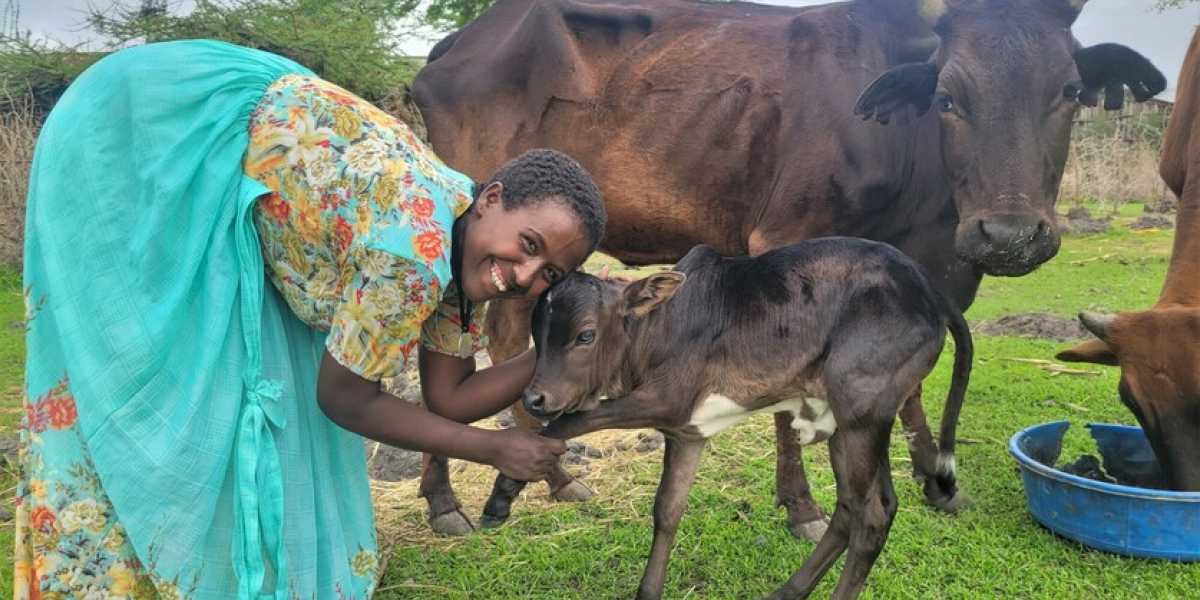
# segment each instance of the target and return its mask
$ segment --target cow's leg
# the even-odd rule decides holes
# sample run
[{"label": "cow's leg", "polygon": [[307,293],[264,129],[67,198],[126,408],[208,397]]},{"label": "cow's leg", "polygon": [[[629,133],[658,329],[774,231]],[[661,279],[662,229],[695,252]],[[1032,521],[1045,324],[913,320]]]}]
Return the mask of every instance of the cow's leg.
[{"label": "cow's leg", "polygon": [[921,391],[919,387],[902,405],[899,415],[912,459],[913,477],[922,484],[926,503],[933,507],[953,514],[970,503],[962,489],[945,490],[940,487],[935,473],[938,453],[938,449],[931,433],[921,401]]},{"label": "cow's leg", "polygon": [[659,600],[663,595],[666,571],[677,530],[686,506],[689,492],[694,482],[701,456],[706,445],[706,440],[694,441],[680,441],[668,436],[665,445],[662,474],[654,505],[654,533],[649,559],[638,588],[636,600]]},{"label": "cow's leg", "polygon": [[[675,425],[672,421],[677,415],[673,414],[674,404],[668,401],[658,401],[653,397],[631,394],[620,398],[601,402],[597,408],[586,412],[567,414],[551,422],[541,433],[545,436],[564,440],[605,429],[634,429]],[[506,521],[510,515],[512,503],[526,484],[498,474],[493,490],[486,503],[481,518],[481,526],[486,527],[497,527]]]},{"label": "cow's leg", "polygon": [[454,494],[449,481],[448,462],[445,456],[423,454],[423,467],[418,495],[426,499],[429,509],[429,524],[435,532],[445,535],[464,535],[475,530],[475,525],[462,509],[461,505]]},{"label": "cow's leg", "polygon": [[776,437],[776,505],[785,507],[788,513],[787,526],[793,536],[815,542],[819,542],[828,527],[829,520],[825,513],[812,497],[803,464],[801,447],[796,439],[796,433],[791,424],[794,415],[788,411],[774,414]]}]

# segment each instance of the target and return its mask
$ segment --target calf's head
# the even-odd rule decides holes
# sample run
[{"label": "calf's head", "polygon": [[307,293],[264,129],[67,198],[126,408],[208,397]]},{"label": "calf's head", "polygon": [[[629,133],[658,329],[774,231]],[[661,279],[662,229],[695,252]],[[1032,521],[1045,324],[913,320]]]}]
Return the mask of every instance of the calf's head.
[{"label": "calf's head", "polygon": [[1140,102],[1163,90],[1167,80],[1149,61],[1132,50],[1111,43],[1082,49],[1069,30],[1087,0],[911,0],[933,27],[938,47],[927,62],[901,65],[884,72],[860,95],[854,113],[884,123],[911,104],[921,116],[932,106],[937,112],[942,166],[960,217],[955,239],[957,253],[987,275],[1022,276],[1054,256],[1061,244],[1053,209],[1068,153],[1072,120],[1080,103],[1095,105],[1099,89],[1105,90],[1106,108],[1120,108],[1126,84]]},{"label": "calf's head", "polygon": [[623,371],[633,342],[630,333],[637,320],[644,318],[670,298],[686,278],[682,273],[666,271],[627,284],[614,280],[605,280],[580,272],[571,273],[540,298],[533,314],[532,330],[537,356],[534,377],[522,396],[523,407],[533,416],[549,421],[566,412],[586,411],[596,407],[602,397],[620,393]]},{"label": "calf's head", "polygon": [[1121,368],[1118,391],[1123,403],[1132,411],[1143,428],[1173,488],[1185,491],[1200,491],[1200,307],[1173,306],[1120,314],[1114,317],[1082,313],[1079,319],[1098,338],[1061,352],[1056,356],[1061,360],[1116,365]]}]

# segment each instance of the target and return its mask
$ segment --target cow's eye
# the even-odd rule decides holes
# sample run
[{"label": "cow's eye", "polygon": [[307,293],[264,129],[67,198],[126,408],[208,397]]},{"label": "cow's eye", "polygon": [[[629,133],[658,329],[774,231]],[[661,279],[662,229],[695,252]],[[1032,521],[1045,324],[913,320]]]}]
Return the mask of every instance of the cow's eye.
[{"label": "cow's eye", "polygon": [[591,329],[580,332],[577,337],[576,342],[581,345],[587,345],[593,343],[595,339],[596,335],[595,331]]},{"label": "cow's eye", "polygon": [[1081,88],[1073,84],[1066,84],[1063,89],[1063,95],[1064,99],[1069,100],[1077,100],[1081,92]]},{"label": "cow's eye", "polygon": [[942,93],[937,96],[937,101],[940,112],[947,113],[953,111],[955,105],[952,97],[947,93]]}]

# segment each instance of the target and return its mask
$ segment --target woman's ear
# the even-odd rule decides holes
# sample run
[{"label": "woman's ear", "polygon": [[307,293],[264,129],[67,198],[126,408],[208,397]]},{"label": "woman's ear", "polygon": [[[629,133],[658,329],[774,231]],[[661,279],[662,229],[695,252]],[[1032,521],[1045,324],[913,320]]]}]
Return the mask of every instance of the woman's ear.
[{"label": "woman's ear", "polygon": [[480,214],[489,209],[502,206],[503,183],[495,181],[485,187],[474,204],[476,209]]}]

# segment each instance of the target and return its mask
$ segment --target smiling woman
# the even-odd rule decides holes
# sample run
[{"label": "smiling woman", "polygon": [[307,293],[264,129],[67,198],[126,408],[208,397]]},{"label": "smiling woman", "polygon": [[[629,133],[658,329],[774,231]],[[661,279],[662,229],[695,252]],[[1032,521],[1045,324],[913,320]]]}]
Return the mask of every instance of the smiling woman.
[{"label": "smiling woman", "polygon": [[[376,583],[375,529],[360,434],[389,444],[487,463],[518,479],[545,478],[566,446],[522,429],[491,431],[461,425],[513,403],[532,375],[532,354],[476,372],[473,356],[486,342],[479,329],[484,303],[500,296],[534,297],[586,259],[603,235],[605,212],[592,178],[572,158],[540,149],[516,157],[483,186],[445,166],[402,122],[282,57],[218,42],[194,41],[146,45],[119,52],[95,64],[71,87],[45,123],[31,172],[25,274],[28,308],[26,402],[16,520],[15,597],[34,598],[75,593],[196,598],[368,598]],[[400,373],[416,353],[428,412],[383,392],[379,380]]]}]

